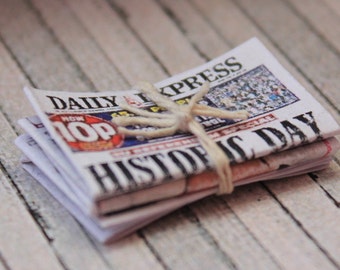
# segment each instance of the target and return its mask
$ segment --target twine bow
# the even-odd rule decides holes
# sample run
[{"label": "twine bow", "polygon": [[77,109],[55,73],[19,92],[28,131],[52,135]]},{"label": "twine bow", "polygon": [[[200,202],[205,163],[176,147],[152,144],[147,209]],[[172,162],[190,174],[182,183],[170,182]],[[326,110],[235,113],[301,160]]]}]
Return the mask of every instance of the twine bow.
[{"label": "twine bow", "polygon": [[[211,159],[214,166],[219,177],[219,188],[217,194],[222,194],[231,193],[233,189],[232,174],[228,157],[207,134],[202,126],[195,120],[195,116],[204,116],[221,118],[226,119],[247,119],[249,115],[247,111],[242,110],[233,112],[211,107],[206,105],[197,104],[209,90],[209,83],[205,82],[200,89],[191,99],[187,105],[179,105],[167,97],[163,95],[151,84],[147,82],[140,82],[137,86],[143,93],[157,105],[166,109],[170,113],[153,113],[132,106],[125,103],[118,106],[139,116],[135,116],[131,117],[125,116],[113,118],[113,120],[118,126],[118,131],[123,134],[130,136],[141,136],[147,138],[153,138],[173,135],[178,131],[189,132],[196,136],[201,144],[208,154]],[[124,126],[137,125],[158,127],[154,130],[128,129]]]}]

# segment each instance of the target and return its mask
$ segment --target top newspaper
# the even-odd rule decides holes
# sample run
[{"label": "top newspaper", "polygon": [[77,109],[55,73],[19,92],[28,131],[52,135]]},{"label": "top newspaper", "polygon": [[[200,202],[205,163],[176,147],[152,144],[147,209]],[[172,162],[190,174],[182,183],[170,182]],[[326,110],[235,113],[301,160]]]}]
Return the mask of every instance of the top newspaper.
[{"label": "top newspaper", "polygon": [[[121,116],[132,116],[132,114],[120,108],[119,104],[123,102],[158,114],[164,110],[152,102],[137,90],[102,92],[60,92],[25,88],[26,93],[44,126],[65,156],[55,159],[59,169],[63,171],[63,175],[81,192],[94,201],[147,189],[164,184],[174,183],[191,175],[196,175],[212,168],[209,158],[194,136],[187,134],[179,133],[175,135],[156,139],[125,137],[117,132],[117,127],[112,119]],[[325,109],[284,69],[267,49],[257,39],[253,38],[231,51],[203,65],[155,84],[162,94],[167,96],[179,104],[186,104],[205,81],[210,81],[210,91],[199,103],[228,110],[247,110],[250,114],[249,119],[241,121],[204,117],[196,117],[209,134],[224,151],[233,164],[240,163],[318,140],[334,136],[339,133],[339,126]],[[143,127],[149,129],[153,127]]]}]

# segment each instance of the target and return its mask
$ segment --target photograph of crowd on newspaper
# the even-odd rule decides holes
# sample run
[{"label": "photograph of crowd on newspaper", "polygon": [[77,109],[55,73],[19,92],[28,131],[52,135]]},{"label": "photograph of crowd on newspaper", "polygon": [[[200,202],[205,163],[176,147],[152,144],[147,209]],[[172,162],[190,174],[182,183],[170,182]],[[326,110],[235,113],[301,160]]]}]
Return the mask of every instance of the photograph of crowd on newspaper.
[{"label": "photograph of crowd on newspaper", "polygon": [[250,117],[254,117],[277,109],[286,106],[299,100],[299,99],[280,82],[263,64],[257,67],[240,76],[212,88],[205,97],[205,98],[217,107],[233,111],[240,110],[245,110],[250,113]]},{"label": "photograph of crowd on newspaper", "polygon": [[[299,100],[300,99],[296,96],[281,83],[263,64],[231,80],[213,87],[210,90],[199,103],[232,111],[245,110],[249,112],[251,118],[282,108]],[[197,116],[197,121],[204,126],[207,131],[233,124],[239,120],[211,118],[211,117]],[[126,138],[124,146],[138,145],[147,143],[149,140],[141,138]],[[109,120],[110,117],[116,117],[130,115],[130,112],[122,111],[103,116],[103,112],[98,116]],[[153,105],[142,108],[151,112],[161,112],[162,108],[154,104]],[[191,99],[187,98],[176,100],[177,104],[185,104]],[[134,126],[128,128],[134,128],[153,129],[153,127],[148,127]],[[134,104],[133,100],[129,98],[129,104]],[[184,134],[178,134],[174,137],[182,136]],[[156,140],[165,140],[163,138]]]}]

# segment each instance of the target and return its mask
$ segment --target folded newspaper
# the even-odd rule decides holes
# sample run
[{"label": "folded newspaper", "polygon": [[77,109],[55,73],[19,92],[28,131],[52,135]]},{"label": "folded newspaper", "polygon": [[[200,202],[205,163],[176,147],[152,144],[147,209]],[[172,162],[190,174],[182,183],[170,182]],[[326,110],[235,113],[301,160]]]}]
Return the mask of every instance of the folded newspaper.
[{"label": "folded newspaper", "polygon": [[[27,133],[17,138],[16,143],[23,153],[22,166],[50,192],[99,241],[106,242],[120,238],[182,206],[218,192],[219,180],[212,157],[200,143],[198,138],[186,132],[166,133],[157,138],[145,136],[161,127],[167,131],[169,127],[164,119],[170,119],[167,111],[150,96],[145,95],[138,88],[126,91],[96,92],[69,92],[40,90],[27,87],[24,91],[38,115],[19,120],[20,125]],[[340,133],[340,127],[331,116],[278,62],[274,57],[257,39],[253,38],[231,51],[203,65],[155,84],[160,94],[169,98],[178,106],[186,106],[206,81],[211,86],[198,102],[199,109],[208,107],[231,112],[248,111],[248,119],[226,119],[198,114],[195,119],[229,160],[233,186],[254,182],[292,176],[326,168],[340,145],[334,136]],[[119,119],[131,119],[138,121],[125,124],[127,131],[141,130],[143,135],[131,135],[120,132]],[[126,103],[138,111],[144,110],[148,116],[157,116],[154,120],[136,116],[136,112],[126,109]]]}]

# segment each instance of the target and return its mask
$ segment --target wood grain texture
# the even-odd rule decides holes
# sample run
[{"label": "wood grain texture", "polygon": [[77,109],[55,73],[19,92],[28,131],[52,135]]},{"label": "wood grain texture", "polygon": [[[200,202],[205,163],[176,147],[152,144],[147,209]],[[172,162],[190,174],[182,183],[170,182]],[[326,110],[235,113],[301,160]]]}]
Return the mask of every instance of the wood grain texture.
[{"label": "wood grain texture", "polygon": [[19,118],[34,113],[21,92],[24,85],[33,85],[40,88],[79,91],[118,89],[128,88],[141,79],[155,82],[204,62],[225,52],[253,36],[259,37],[287,69],[340,121],[339,106],[339,30],[340,6],[338,0],[258,0],[254,1],[214,0],[158,0],[127,1],[117,0],[57,0],[53,1],[33,0],[0,0],[0,161],[1,165],[0,178],[0,269],[47,269],[80,269],[332,269],[339,268],[339,248],[340,244],[339,217],[340,191],[340,152],[328,169],[299,177],[240,187],[232,195],[208,198],[177,211],[118,242],[107,246],[95,242],[58,202],[20,168],[19,158],[20,154],[12,142],[21,131],[16,122]]},{"label": "wood grain texture", "polygon": [[[98,253],[97,247],[94,246],[92,241],[64,208],[63,208],[36,182],[20,169],[19,159],[20,155],[13,142],[16,135],[8,126],[2,128],[2,134],[6,134],[6,140],[1,140],[1,160],[4,167],[18,187],[30,208],[36,213],[35,217],[41,228],[52,244],[54,251],[62,260],[66,267],[73,269],[80,269],[86,266],[90,269],[106,269],[111,267],[109,261],[107,261],[103,255]],[[126,264],[122,253],[129,254],[134,253],[144,254],[143,259],[150,257],[152,262],[153,256],[140,238],[134,237],[133,253],[131,250],[131,246],[126,245],[125,248],[121,248],[119,255],[114,252],[109,252],[111,261],[115,261],[115,264]],[[11,100],[15,100],[17,96],[22,96],[22,84],[28,84],[25,80],[21,83],[14,77],[4,77],[4,81],[8,85],[14,86],[11,92],[5,85],[1,93]],[[27,102],[23,103],[22,107],[14,106],[12,107],[6,106],[6,99],[1,99],[0,103],[4,104],[3,108],[6,113],[14,116],[20,112],[21,117],[31,114],[31,109]],[[48,67],[49,62],[41,62],[39,65],[26,72],[33,72],[26,74],[40,86],[39,72],[43,74]],[[7,60],[2,68],[5,74],[13,74],[12,71],[17,71],[17,65],[4,49],[2,52],[4,57],[0,57]],[[13,36],[17,37],[16,41],[20,44],[20,39],[25,33],[13,33],[8,30],[8,35],[3,35],[5,42]],[[62,89],[63,82],[56,81],[52,78],[48,76],[49,84],[54,86],[55,89]],[[78,89],[76,75],[73,81],[73,89],[78,90],[84,87],[83,83],[80,84]],[[65,58],[61,57],[56,59],[55,65],[59,64],[61,66],[68,64],[63,62]],[[32,24],[32,31],[42,31],[39,26]],[[150,265],[146,259],[141,265],[145,267]],[[138,243],[141,248],[136,250]],[[18,3],[16,3],[16,8],[20,8]],[[6,31],[7,24],[2,29]],[[90,88],[89,84],[85,84],[89,90]],[[27,68],[23,62],[23,69]],[[45,79],[40,83],[46,83]],[[38,27],[38,30],[33,28]]]},{"label": "wood grain texture", "polygon": [[[259,269],[265,266],[271,269],[279,269],[282,267],[277,259],[275,259],[268,247],[264,246],[255,235],[249,232],[247,223],[242,222],[235,212],[235,210],[225,203],[224,198],[214,196],[214,197],[206,199],[201,202],[193,204],[191,208],[201,226],[207,230],[220,248],[222,250],[228,255],[235,265],[236,269]],[[240,258],[244,258],[241,261]]]},{"label": "wood grain texture", "polygon": [[121,21],[117,12],[110,8],[109,4],[104,1],[98,0],[94,1],[88,0],[66,0],[67,3],[82,23],[101,47],[105,51],[107,55],[131,85],[135,84],[138,80],[146,80],[152,82],[156,82],[166,77],[165,73],[162,68],[161,64],[157,62],[144,46],[138,40],[132,31]]},{"label": "wood grain texture", "polygon": [[204,58],[208,60],[216,57],[223,54],[231,48],[228,44],[214,28],[209,24],[207,22],[203,16],[198,12],[196,8],[187,1],[179,0],[161,0],[160,4],[164,11],[174,22],[178,28],[188,39],[192,44],[196,51]]},{"label": "wood grain texture", "polygon": [[56,37],[87,76],[96,88],[91,90],[108,90],[127,89],[129,85],[114,65],[110,61],[105,53],[96,42],[76,17],[74,13],[68,8],[63,1],[49,1],[35,0],[32,2],[50,29],[53,29],[53,32]]},{"label": "wood grain texture", "polygon": [[[333,104],[330,104],[328,98],[325,99],[324,93],[320,91],[320,89],[316,87],[314,81],[307,78],[305,76],[294,59],[290,59],[286,57],[285,52],[280,49],[275,43],[273,44],[270,37],[260,29],[254,23],[233,1],[213,0],[210,5],[209,2],[202,0],[193,0],[196,8],[206,19],[209,24],[221,35],[224,40],[230,44],[229,46],[234,47],[248,39],[254,37],[258,37],[280,62],[322,105],[329,110],[339,123],[340,119],[338,107]],[[268,10],[268,14],[272,11]]]},{"label": "wood grain texture", "polygon": [[42,20],[31,7],[28,3],[20,0],[16,0],[10,1],[2,0],[0,3],[1,14],[0,19],[0,31],[5,44],[9,47],[26,74],[35,78],[30,80],[42,89],[46,88],[51,89],[63,89],[74,90],[75,83],[80,91],[87,89],[87,83],[83,76],[81,70],[77,68],[73,60],[69,58],[69,55],[57,41],[48,29],[42,25]]},{"label": "wood grain texture", "polygon": [[325,195],[322,189],[314,184],[307,175],[304,176],[296,177],[280,181],[274,181],[266,183],[266,184],[284,207],[286,209],[290,212],[310,237],[317,245],[322,250],[323,250],[336,266],[340,267],[339,248],[340,226],[339,228],[340,217],[339,210],[337,206],[329,200],[325,199]]},{"label": "wood grain texture", "polygon": [[[17,188],[20,195],[24,201],[36,222],[36,229],[41,231],[41,233],[51,246],[44,248],[53,252],[57,258],[70,268],[77,269],[86,265],[92,268],[106,269],[105,264],[95,248],[93,246],[89,238],[84,232],[80,226],[68,212],[56,201],[51,196],[48,192],[25,172],[21,168],[19,160],[20,156],[19,150],[15,146],[13,142],[16,136],[6,119],[1,114],[0,129],[1,127],[0,156],[0,161],[6,172]],[[30,245],[22,246],[22,251],[26,252],[30,250]],[[12,235],[18,233],[13,227]],[[14,248],[18,249],[19,244],[14,244]],[[44,266],[42,261],[42,266],[48,267],[48,260]],[[18,228],[19,232],[24,229]],[[5,229],[3,233],[7,234]],[[24,257],[28,260],[31,258]]]},{"label": "wood grain texture", "polygon": [[336,269],[333,263],[329,261],[326,255],[321,253],[319,248],[315,245],[312,239],[304,233],[300,225],[292,221],[291,217],[287,211],[279,205],[275,198],[258,184],[255,184],[248,187],[242,187],[236,190],[235,194],[229,198],[226,198],[226,202],[230,205],[239,218],[246,224],[248,228],[255,236],[267,249],[280,264],[285,269]]},{"label": "wood grain texture", "polygon": [[139,35],[143,42],[156,56],[170,74],[174,74],[185,71],[189,69],[204,63],[204,61],[200,56],[196,54],[190,43],[172,21],[168,18],[157,4],[152,0],[144,1],[132,0],[134,1],[115,0],[114,2],[126,16],[126,20],[133,30]]},{"label": "wood grain texture", "polygon": [[0,270],[8,270],[10,269],[7,263],[3,257],[2,258],[0,253]]},{"label": "wood grain texture", "polygon": [[[213,5],[209,5],[206,1],[195,0],[195,5],[200,12],[204,14],[205,18],[214,26],[215,30],[219,32],[226,40],[231,40],[231,42],[240,42],[245,38],[256,36],[262,40],[286,68],[306,87],[308,91],[326,107],[328,111],[330,111],[337,121],[340,121],[340,115],[337,108],[329,104],[329,102],[317,87],[315,88],[314,84],[305,79],[302,73],[297,69],[295,64],[285,58],[285,54],[270,42],[267,35],[263,34],[263,32],[256,28],[252,21],[231,1],[227,2],[225,1],[215,0]],[[238,27],[246,30],[239,32],[232,30]],[[229,25],[230,27],[225,28],[225,25]],[[233,44],[237,46],[237,43]],[[336,182],[336,179],[332,180]]]},{"label": "wood grain texture", "polygon": [[140,237],[138,233],[135,233],[130,236],[123,239],[113,244],[107,245],[103,245],[99,243],[94,243],[100,253],[109,265],[111,269],[153,269],[157,270],[163,268],[162,262],[155,256],[153,250],[150,250],[144,240]]},{"label": "wood grain texture", "polygon": [[335,160],[330,163],[330,164],[329,168],[310,174],[311,177],[318,183],[319,183],[326,193],[328,195],[334,200],[334,204],[338,207],[340,207],[340,183],[339,179],[340,171],[340,167],[336,160]]},{"label": "wood grain texture", "polygon": [[323,4],[326,4],[335,14],[336,15],[340,17],[340,5],[339,1],[335,0],[322,0]]},{"label": "wood grain texture", "polygon": [[[58,259],[50,248],[48,241],[41,232],[35,221],[20,200],[14,188],[10,185],[9,180],[2,169],[0,172],[0,223],[1,227],[0,234],[0,249],[1,261],[4,268],[19,269],[44,269],[48,266],[54,269],[62,269]],[[3,131],[6,121],[1,114],[0,117],[0,122],[1,130]],[[1,141],[5,140],[6,132],[2,132],[1,131],[0,137]]]},{"label": "wood grain texture", "polygon": [[329,49],[324,40],[318,35],[299,17],[286,5],[280,1],[262,0],[258,0],[256,5],[252,5],[252,1],[246,0],[237,1],[248,15],[261,30],[271,37],[271,41],[275,43],[278,48],[283,51],[286,57],[295,63],[302,73],[311,81],[315,84],[315,85],[335,108],[339,109],[340,99],[338,92],[340,63],[339,58],[340,56],[333,51]]},{"label": "wood grain texture", "polygon": [[293,12],[308,24],[315,34],[320,35],[320,38],[329,46],[329,50],[334,50],[336,54],[340,54],[340,31],[339,27],[333,27],[340,24],[340,17],[334,11],[334,9],[329,6],[324,4],[320,6],[320,1],[316,0],[306,0],[298,1],[286,0],[289,4]]},{"label": "wood grain texture", "polygon": [[8,112],[7,116],[17,131],[21,130],[17,125],[17,120],[26,116],[34,114],[33,109],[29,106],[27,106],[27,100],[23,96],[23,92],[22,90],[25,85],[29,85],[30,83],[26,76],[22,72],[19,66],[8,52],[2,43],[0,43],[0,96],[1,112]]}]

